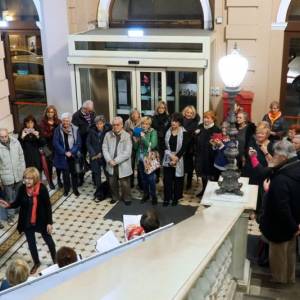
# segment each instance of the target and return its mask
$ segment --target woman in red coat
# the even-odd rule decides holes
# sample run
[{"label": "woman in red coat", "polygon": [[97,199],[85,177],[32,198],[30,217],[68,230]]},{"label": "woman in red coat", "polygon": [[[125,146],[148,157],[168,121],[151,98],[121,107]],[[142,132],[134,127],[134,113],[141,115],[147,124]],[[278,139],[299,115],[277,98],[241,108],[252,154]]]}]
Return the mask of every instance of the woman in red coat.
[{"label": "woman in red coat", "polygon": [[[49,185],[51,189],[55,188],[52,180],[53,176],[53,156],[54,158],[53,151],[53,141],[52,143],[55,128],[61,123],[60,119],[58,117],[58,113],[56,107],[52,105],[50,105],[45,109],[43,117],[40,126],[41,134],[44,138],[46,141],[47,148],[53,153],[47,157],[47,162],[49,173]],[[63,186],[61,180],[61,172],[60,170],[56,170],[57,176],[57,181],[58,185],[60,188]]]},{"label": "woman in red coat", "polygon": [[39,259],[36,242],[35,233],[40,232],[49,249],[53,261],[55,264],[56,251],[55,244],[52,238],[52,212],[48,189],[40,181],[40,175],[38,170],[33,167],[28,167],[24,173],[24,184],[19,188],[17,196],[14,202],[10,203],[10,204],[0,198],[0,206],[8,209],[20,207],[18,223],[17,228],[19,233],[24,232],[34,264],[29,274],[34,274],[41,264]]}]

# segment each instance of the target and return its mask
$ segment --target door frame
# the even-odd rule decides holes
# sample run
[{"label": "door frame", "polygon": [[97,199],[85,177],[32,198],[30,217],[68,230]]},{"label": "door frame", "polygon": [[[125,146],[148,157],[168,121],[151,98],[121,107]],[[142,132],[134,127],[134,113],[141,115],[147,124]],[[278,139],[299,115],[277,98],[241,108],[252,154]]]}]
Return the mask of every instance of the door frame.
[{"label": "door frame", "polygon": [[[102,65],[96,65],[76,64],[74,69],[76,86],[74,86],[75,93],[77,100],[77,106],[80,107],[82,106],[81,90],[81,85],[79,69],[107,69],[108,87],[109,111],[109,118],[111,122],[115,114],[116,109],[114,101],[115,98],[114,89],[115,84],[114,79],[113,72],[117,71],[126,72],[131,72],[131,83],[132,107],[137,109],[141,112],[141,99],[140,86],[139,81],[141,72],[161,72],[162,84],[162,99],[166,101],[167,73],[167,71],[182,72],[197,72],[197,85],[198,89],[197,94],[197,105],[196,109],[202,120],[205,107],[204,98],[205,87],[204,76],[205,69],[201,68],[179,68],[171,67],[167,68],[161,67],[122,67]],[[179,95],[179,90],[174,93]],[[175,107],[175,111],[178,111],[178,107]],[[178,83],[174,85],[178,88]]]}]

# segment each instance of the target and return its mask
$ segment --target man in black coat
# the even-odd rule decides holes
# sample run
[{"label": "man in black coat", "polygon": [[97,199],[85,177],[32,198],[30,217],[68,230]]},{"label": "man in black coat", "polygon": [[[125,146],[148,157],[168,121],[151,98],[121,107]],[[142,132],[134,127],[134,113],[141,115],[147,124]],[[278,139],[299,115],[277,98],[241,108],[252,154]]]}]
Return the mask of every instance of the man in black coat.
[{"label": "man in black coat", "polygon": [[[84,161],[84,170],[88,169],[89,165],[86,159],[87,152],[86,141],[88,134],[89,129],[94,123],[95,116],[94,107],[93,101],[89,100],[88,100],[83,103],[81,108],[76,112],[73,115],[72,119],[72,123],[79,128],[79,132],[81,139],[82,143],[81,154],[82,152],[82,157]],[[84,178],[84,171],[80,176],[79,185],[82,185]]]},{"label": "man in black coat", "polygon": [[263,234],[269,241],[269,259],[271,271],[274,281],[281,283],[295,283],[296,249],[296,237],[300,232],[300,203],[299,199],[300,191],[300,163],[295,150],[293,144],[287,141],[281,141],[275,144],[274,149],[273,164],[278,167],[274,168],[274,172],[271,176],[269,182],[265,182],[265,188],[266,192],[263,204],[263,211],[261,219],[260,228]]}]

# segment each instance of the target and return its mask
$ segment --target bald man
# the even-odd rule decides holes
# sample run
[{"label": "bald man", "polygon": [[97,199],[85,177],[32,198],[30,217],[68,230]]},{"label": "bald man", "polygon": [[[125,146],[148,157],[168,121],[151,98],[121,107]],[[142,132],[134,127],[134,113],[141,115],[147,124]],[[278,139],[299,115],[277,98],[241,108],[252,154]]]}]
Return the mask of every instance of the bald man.
[{"label": "bald man", "polygon": [[[12,136],[10,137],[7,129],[3,128],[0,131],[0,179],[2,184],[6,199],[9,202],[13,202],[15,198],[18,188],[21,186],[23,178],[23,174],[25,170],[25,163],[23,151],[21,146],[18,140]],[[8,210],[1,208],[0,211],[0,218],[7,221],[9,225],[13,225],[14,210]]]}]

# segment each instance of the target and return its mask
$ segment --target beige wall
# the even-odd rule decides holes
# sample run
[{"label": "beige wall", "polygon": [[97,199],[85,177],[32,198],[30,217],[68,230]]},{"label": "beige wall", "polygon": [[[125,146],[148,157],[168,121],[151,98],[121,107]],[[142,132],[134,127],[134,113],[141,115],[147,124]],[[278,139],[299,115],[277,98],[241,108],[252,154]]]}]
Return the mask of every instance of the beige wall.
[{"label": "beige wall", "polygon": [[99,0],[67,0],[68,9],[69,23],[69,27],[70,33],[75,33],[84,31],[88,30],[90,25],[96,25],[97,17],[97,12],[98,8]]},{"label": "beige wall", "polygon": [[7,128],[11,133],[13,130],[13,123],[12,116],[10,112],[9,100],[8,97],[9,95],[8,82],[6,78],[4,66],[4,53],[3,42],[0,42],[0,128]]},{"label": "beige wall", "polygon": [[[236,42],[242,55],[246,56],[249,61],[249,70],[242,85],[242,89],[254,91],[255,95],[252,112],[254,121],[259,121],[267,110],[270,102],[275,100],[279,100],[280,94],[281,73],[284,36],[284,30],[273,30],[272,25],[276,20],[280,0],[266,0],[262,1],[254,0],[225,0],[221,1],[216,1],[215,10],[215,17],[223,16],[223,21],[221,25],[215,24],[215,29],[217,56],[217,60],[224,55],[230,52]],[[221,101],[220,97],[212,97],[212,102],[213,108],[217,108],[220,114],[221,106]],[[216,78],[216,85],[222,87],[222,83],[219,78],[216,70],[214,70]]]}]

